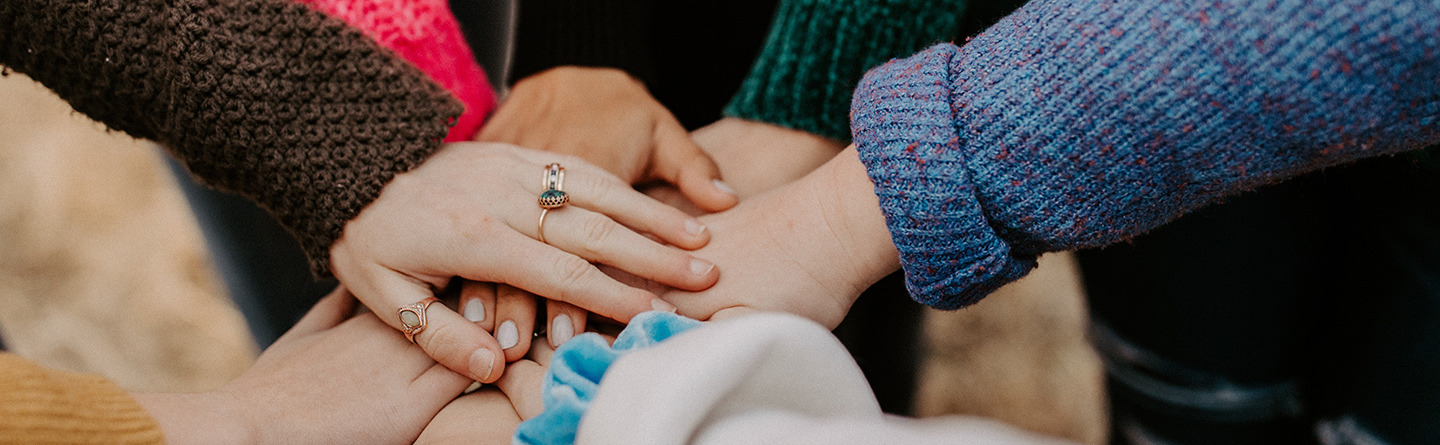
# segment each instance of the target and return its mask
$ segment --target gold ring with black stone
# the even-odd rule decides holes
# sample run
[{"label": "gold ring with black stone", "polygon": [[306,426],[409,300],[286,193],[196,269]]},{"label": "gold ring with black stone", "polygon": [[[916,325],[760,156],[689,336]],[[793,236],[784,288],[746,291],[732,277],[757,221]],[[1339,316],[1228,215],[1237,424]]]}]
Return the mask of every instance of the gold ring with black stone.
[{"label": "gold ring with black stone", "polygon": [[544,231],[545,220],[550,210],[566,206],[569,202],[569,196],[563,189],[565,169],[557,163],[551,163],[546,166],[542,181],[544,190],[539,196],[537,202],[542,209],[537,226],[537,237],[539,241],[546,242]]}]

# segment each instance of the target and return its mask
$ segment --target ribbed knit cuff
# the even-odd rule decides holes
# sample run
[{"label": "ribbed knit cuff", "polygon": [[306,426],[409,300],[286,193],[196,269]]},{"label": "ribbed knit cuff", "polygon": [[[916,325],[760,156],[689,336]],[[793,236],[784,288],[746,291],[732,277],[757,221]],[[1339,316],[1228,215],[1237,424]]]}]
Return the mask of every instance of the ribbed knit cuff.
[{"label": "ribbed knit cuff", "polygon": [[615,68],[625,71],[648,85],[654,80],[650,41],[650,3],[644,0],[528,0],[519,4],[514,57],[511,74],[511,83],[551,68],[568,65]]},{"label": "ribbed knit cuff", "polygon": [[0,442],[11,443],[132,444],[153,444],[164,443],[163,433],[155,421],[132,396],[102,377],[46,369],[15,355],[0,353],[0,404]]},{"label": "ribbed knit cuff", "polygon": [[996,289],[1023,276],[1036,266],[1036,255],[1018,253],[996,233],[983,212],[965,162],[951,104],[949,63],[959,50],[953,45],[941,44],[906,59],[896,60],[868,72],[855,92],[852,115],[856,147],[873,183],[905,272],[907,287],[915,300],[938,309],[955,309],[974,303]]},{"label": "ribbed knit cuff", "polygon": [[866,70],[892,58],[905,56],[937,42],[954,40],[967,0],[899,0],[870,2],[855,0],[784,0],[779,7],[763,50],[739,90],[724,110],[724,115],[776,124],[847,142],[851,137],[847,115],[853,88]]}]

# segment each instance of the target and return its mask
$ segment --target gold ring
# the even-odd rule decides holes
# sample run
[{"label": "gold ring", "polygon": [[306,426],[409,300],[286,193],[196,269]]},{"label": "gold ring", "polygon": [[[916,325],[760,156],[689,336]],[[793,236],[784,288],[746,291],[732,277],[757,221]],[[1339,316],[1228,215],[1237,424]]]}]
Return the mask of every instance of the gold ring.
[{"label": "gold ring", "polygon": [[545,218],[550,210],[563,207],[569,203],[569,196],[563,189],[565,169],[557,163],[551,163],[546,166],[542,181],[543,191],[539,196],[537,201],[542,210],[538,222],[537,232],[539,241],[546,242],[544,231]]},{"label": "gold ring", "polygon": [[430,304],[441,301],[433,296],[410,305],[398,309],[398,316],[401,322],[404,335],[408,341],[415,344],[414,336],[423,331],[426,327],[427,320],[426,315],[426,310]]}]

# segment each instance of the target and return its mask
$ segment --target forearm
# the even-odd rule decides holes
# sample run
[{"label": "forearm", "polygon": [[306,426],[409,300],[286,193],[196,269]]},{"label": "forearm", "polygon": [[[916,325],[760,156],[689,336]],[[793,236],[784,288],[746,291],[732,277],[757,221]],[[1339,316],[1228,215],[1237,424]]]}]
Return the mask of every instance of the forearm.
[{"label": "forearm", "polygon": [[907,55],[932,44],[955,39],[967,0],[907,0],[899,1],[845,0],[840,1],[784,0],[779,5],[763,49],[741,87],[724,110],[726,116],[759,121],[808,132],[844,143],[849,142],[848,107],[853,89],[865,71],[892,58]]},{"label": "forearm", "polygon": [[246,413],[236,410],[231,402],[218,393],[172,394],[151,393],[147,394],[134,394],[135,400],[155,419],[164,435],[166,444],[236,444],[259,443],[261,438],[246,424]]},{"label": "forearm", "polygon": [[12,0],[0,5],[0,62],[49,86],[78,110],[115,129],[162,143],[207,184],[249,197],[274,213],[302,242],[316,272],[328,273],[328,248],[347,222],[376,197],[388,179],[417,165],[435,149],[462,107],[421,73],[342,22],[287,0],[228,0],[213,2],[34,0]]},{"label": "forearm", "polygon": [[1042,0],[1028,4],[961,48],[938,47],[871,72],[856,93],[853,116],[858,147],[874,181],[916,298],[939,307],[964,306],[1029,270],[1040,252],[1104,245],[1132,237],[1224,196],[1353,159],[1420,148],[1440,140],[1436,120],[1440,110],[1440,12],[1434,3],[1334,1],[1320,3],[1229,1],[1207,6],[1180,2],[1065,2]]}]

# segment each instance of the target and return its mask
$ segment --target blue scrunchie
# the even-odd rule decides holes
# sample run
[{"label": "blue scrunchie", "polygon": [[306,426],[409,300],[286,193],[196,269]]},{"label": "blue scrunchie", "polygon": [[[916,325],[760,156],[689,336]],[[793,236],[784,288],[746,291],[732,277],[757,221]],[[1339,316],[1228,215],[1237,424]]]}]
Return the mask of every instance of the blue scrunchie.
[{"label": "blue scrunchie", "polygon": [[701,322],[667,312],[651,311],[636,316],[617,338],[613,346],[609,345],[603,337],[593,333],[583,334],[572,339],[555,351],[543,382],[542,397],[545,409],[541,414],[521,423],[516,430],[513,440],[515,445],[569,445],[574,443],[579,423],[590,403],[598,391],[601,380],[613,362],[625,353],[649,347],[682,332],[699,326]]}]

